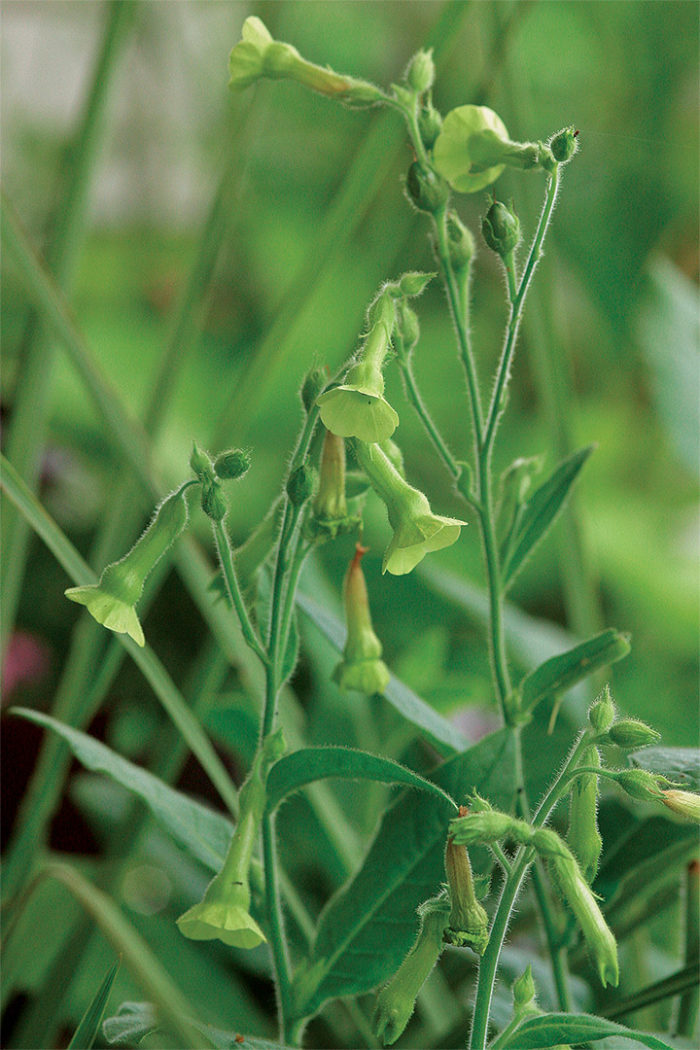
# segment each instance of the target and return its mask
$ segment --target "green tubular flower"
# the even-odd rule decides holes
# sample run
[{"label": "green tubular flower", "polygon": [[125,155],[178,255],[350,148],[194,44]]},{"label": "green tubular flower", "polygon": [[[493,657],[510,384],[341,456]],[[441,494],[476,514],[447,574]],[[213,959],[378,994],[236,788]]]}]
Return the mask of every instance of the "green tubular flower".
[{"label": "green tubular flower", "polygon": [[489,941],[488,920],[487,913],[476,898],[471,865],[465,846],[455,844],[453,838],[448,836],[445,852],[445,868],[448,880],[451,904],[451,909],[448,928],[444,932],[444,940],[448,943],[461,947],[471,947],[478,955],[483,955]]},{"label": "green tubular flower", "polygon": [[[218,939],[232,947],[251,949],[266,941],[265,935],[249,912],[250,900],[249,871],[253,852],[265,806],[264,769],[276,756],[273,751],[269,756],[264,748],[258,755],[247,780],[240,792],[240,810],[239,821],[222,868],[208,886],[203,899],[177,919],[177,925],[183,935],[192,940]],[[275,738],[267,738],[271,748],[279,743]]]},{"label": "green tubular flower", "polygon": [[238,90],[246,88],[262,77],[293,80],[325,95],[356,104],[372,104],[384,100],[384,95],[372,84],[352,77],[342,76],[328,69],[304,60],[296,49],[291,45],[274,40],[261,19],[251,16],[245,20],[242,29],[242,39],[232,50],[229,59],[230,87]]},{"label": "green tubular flower", "polygon": [[395,532],[384,554],[382,571],[398,575],[409,573],[428,553],[442,549],[456,542],[459,537],[464,521],[434,514],[425,495],[408,484],[398,471],[385,451],[377,444],[368,444],[358,440],[355,444],[357,460],[373,487],[386,505],[389,521]]},{"label": "green tubular flower", "polygon": [[144,634],[135,609],[136,604],[141,596],[146,579],[159,560],[185,528],[187,521],[187,508],[183,486],[160,504],[151,523],[133,547],[121,560],[106,566],[98,584],[68,588],[64,593],[69,600],[85,606],[97,622],[115,632],[127,634],[142,648],[145,644]]},{"label": "green tubular flower", "polygon": [[395,322],[395,307],[389,295],[380,293],[380,297],[370,308],[370,317],[373,323],[360,354],[359,360],[349,369],[342,384],[323,393],[317,400],[322,421],[328,430],[340,437],[354,437],[366,442],[382,441],[390,437],[399,422],[398,415],[384,397],[384,382],[382,367],[390,346],[391,335]]},{"label": "green tubular flower", "polygon": [[421,925],[416,941],[395,975],[378,995],[373,1020],[374,1033],[382,1040],[384,1047],[393,1044],[400,1036],[406,1027],[414,1010],[416,998],[425,981],[430,974],[443,949],[443,931],[448,917],[443,905],[431,901],[420,907]]},{"label": "green tubular flower", "polygon": [[[578,922],[589,950],[597,967],[600,979],[605,988],[608,984],[618,986],[619,972],[616,941],[602,914],[594,895],[585,880],[573,855],[555,833],[547,829],[539,829],[533,838],[533,844],[546,861],[553,884],[570,907]],[[549,832],[546,840],[544,832]]]},{"label": "green tubular flower", "polygon": [[337,536],[351,531],[359,525],[360,520],[357,515],[349,516],[346,495],[346,459],[344,439],[326,430],[322,449],[318,489],[312,504],[312,515],[308,523],[308,532],[311,537],[319,541],[336,538]]},{"label": "green tubular flower", "polygon": [[497,180],[507,165],[523,168],[539,167],[543,159],[543,149],[539,144],[514,142],[509,139],[508,132],[500,117],[492,110],[485,106],[465,105],[452,110],[444,120],[442,129],[435,143],[433,155],[435,169],[459,192],[472,193],[483,189]]},{"label": "green tubular flower", "polygon": [[390,673],[381,658],[382,652],[381,642],[373,630],[365,581],[361,566],[361,559],[367,549],[357,544],[355,553],[345,578],[343,592],[347,631],[347,637],[342,659],[333,672],[333,679],[343,692],[353,690],[369,696],[384,693],[390,679]]},{"label": "green tubular flower", "polygon": [[[594,881],[602,848],[602,841],[597,822],[598,778],[595,774],[579,774],[573,781],[571,791],[568,842],[581,867],[582,873],[589,884]],[[581,766],[600,767],[601,763],[597,747],[587,748],[581,758]]]}]

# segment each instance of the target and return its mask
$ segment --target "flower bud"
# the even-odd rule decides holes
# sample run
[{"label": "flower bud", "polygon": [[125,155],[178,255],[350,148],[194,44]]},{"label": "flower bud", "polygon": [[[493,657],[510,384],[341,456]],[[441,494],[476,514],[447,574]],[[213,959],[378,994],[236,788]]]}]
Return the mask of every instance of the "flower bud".
[{"label": "flower bud", "polygon": [[335,669],[332,677],[342,691],[354,690],[369,696],[383,694],[390,680],[390,674],[382,659],[382,644],[373,629],[365,579],[361,566],[361,560],[367,549],[357,544],[355,553],[345,577],[343,591],[347,636],[342,659]]},{"label": "flower bud", "polygon": [[214,472],[221,480],[235,480],[243,477],[250,467],[251,460],[248,452],[240,449],[236,449],[220,454],[215,461],[214,466]]},{"label": "flower bud", "polygon": [[307,463],[303,463],[290,474],[286,484],[286,492],[293,506],[300,507],[312,496],[315,488],[317,477],[315,469]]},{"label": "flower bud", "polygon": [[412,298],[419,296],[424,292],[427,286],[435,276],[435,273],[412,272],[407,272],[402,275],[398,282],[398,288],[400,296]]},{"label": "flower bud", "polygon": [[613,724],[608,731],[608,737],[611,742],[624,749],[635,750],[651,745],[660,739],[660,733],[640,721],[632,719],[624,719]]},{"label": "flower bud", "polygon": [[534,1001],[536,994],[536,990],[530,964],[523,974],[514,982],[512,990],[514,1009],[516,1014],[521,1012]]},{"label": "flower bud", "polygon": [[483,955],[487,945],[489,937],[487,913],[476,898],[471,865],[466,848],[462,845],[456,845],[450,835],[447,840],[445,855],[445,868],[448,881],[451,904],[449,925],[444,931],[443,937],[446,942],[459,947],[471,947],[478,955]]},{"label": "flower bud", "polygon": [[448,247],[451,265],[456,272],[464,270],[470,263],[475,253],[475,243],[473,235],[469,229],[465,226],[454,212],[450,212],[447,219]]},{"label": "flower bud", "polygon": [[641,769],[633,769],[619,772],[613,774],[615,780],[622,789],[633,798],[643,801],[654,801],[661,798],[658,778],[653,774]]},{"label": "flower bud", "polygon": [[446,182],[432,170],[424,168],[417,160],[410,165],[406,178],[406,188],[409,199],[419,211],[433,214],[443,207],[449,196],[449,188]]},{"label": "flower bud", "polygon": [[197,444],[193,442],[193,449],[190,458],[190,466],[193,472],[199,480],[203,482],[214,480],[213,468],[211,460],[207,452],[198,448]]},{"label": "flower bud", "polygon": [[606,686],[604,692],[593,704],[589,710],[588,715],[589,723],[596,732],[601,733],[605,732],[610,728],[614,721],[615,717],[615,708],[610,693],[609,687]]},{"label": "flower bud", "polygon": [[447,917],[442,907],[429,908],[423,907],[421,917],[421,924],[417,939],[399,969],[390,981],[379,993],[373,1018],[373,1026],[375,1033],[385,1047],[393,1044],[402,1034],[412,1015],[417,996],[443,950],[443,931]]},{"label": "flower bud", "polygon": [[[590,885],[595,877],[602,848],[602,842],[597,823],[598,778],[593,774],[580,774],[574,778],[571,789],[568,843],[579,863],[583,876]],[[582,766],[600,767],[600,758],[597,748],[591,747],[584,751],[581,760]]]},{"label": "flower bud", "polygon": [[442,128],[442,118],[440,114],[434,107],[430,101],[420,110],[418,121],[419,130],[421,138],[427,150],[432,148]]},{"label": "flower bud", "polygon": [[673,812],[700,824],[700,795],[695,793],[682,790],[670,789],[661,792],[661,800],[665,806]]},{"label": "flower bud", "polygon": [[201,507],[207,517],[214,522],[221,522],[226,515],[228,509],[225,498],[221,490],[221,486],[218,482],[214,481],[210,483],[204,483],[202,487],[201,500]]},{"label": "flower bud", "polygon": [[619,971],[615,938],[606,923],[594,896],[583,877],[573,856],[567,850],[568,856],[562,853],[547,855],[547,864],[552,883],[569,905],[578,922],[589,950],[596,964],[601,982],[605,988],[608,983],[616,987],[619,979]]},{"label": "flower bud", "polygon": [[578,146],[578,131],[570,126],[563,129],[551,138],[549,143],[549,147],[554,158],[558,163],[566,163],[574,154],[577,150]]},{"label": "flower bud", "polygon": [[519,219],[512,209],[512,202],[509,208],[503,202],[494,201],[482,221],[482,233],[488,246],[503,258],[511,254],[522,239]]},{"label": "flower bud", "polygon": [[325,370],[314,366],[307,374],[304,380],[300,391],[300,395],[304,409],[308,414],[315,404],[318,397],[323,390],[327,383],[327,375]]},{"label": "flower bud", "polygon": [[567,857],[571,856],[571,852],[558,834],[553,829],[545,827],[546,828],[539,828],[532,833],[531,838],[531,844],[542,858],[548,859],[554,857]]},{"label": "flower bud", "polygon": [[435,76],[435,68],[431,49],[427,50],[420,49],[411,59],[406,74],[406,81],[415,92],[421,94],[428,90],[432,87]]},{"label": "flower bud", "polygon": [[106,566],[98,584],[71,588],[65,591],[66,598],[85,606],[97,622],[118,633],[127,633],[140,647],[145,645],[143,631],[134,608],[141,595],[146,579],[157,563],[186,527],[188,514],[183,487],[161,502],[148,527],[133,547],[121,560]]},{"label": "flower bud", "polygon": [[420,336],[420,328],[417,314],[404,299],[397,303],[396,347],[398,356],[405,358],[409,356],[417,344]]}]

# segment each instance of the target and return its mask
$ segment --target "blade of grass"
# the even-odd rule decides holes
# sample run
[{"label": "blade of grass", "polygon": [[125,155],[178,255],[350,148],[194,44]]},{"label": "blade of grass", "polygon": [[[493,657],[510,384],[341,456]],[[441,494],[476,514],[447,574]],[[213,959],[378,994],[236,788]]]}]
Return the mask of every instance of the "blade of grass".
[{"label": "blade of grass", "polygon": [[[81,125],[72,152],[70,176],[64,196],[58,209],[55,231],[48,252],[48,265],[58,285],[69,293],[84,237],[90,189],[105,134],[107,105],[115,74],[136,5],[113,0],[108,7],[108,18]],[[39,314],[35,313],[30,316],[24,343],[24,360],[12,407],[6,442],[6,454],[27,481],[32,491],[36,490],[51,384],[54,349],[46,325]],[[26,559],[29,532],[23,519],[10,508],[3,519],[2,594],[2,638],[0,652],[4,653],[7,640],[14,624]]]},{"label": "blade of grass", "polygon": [[91,1050],[95,1043],[100,1032],[100,1027],[113,982],[120,964],[118,960],[107,973],[86,1010],[66,1050]]}]

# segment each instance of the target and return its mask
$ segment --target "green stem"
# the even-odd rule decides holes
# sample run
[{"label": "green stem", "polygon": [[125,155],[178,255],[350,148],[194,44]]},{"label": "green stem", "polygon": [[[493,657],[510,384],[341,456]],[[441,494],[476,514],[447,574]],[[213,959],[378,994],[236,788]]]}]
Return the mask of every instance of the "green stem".
[{"label": "green stem", "polygon": [[[685,873],[685,890],[684,909],[685,931],[685,958],[686,968],[697,968],[700,955],[700,862],[696,858],[687,867]],[[696,1028],[700,1002],[700,990],[695,980],[679,999],[678,1014],[675,1029],[679,1035],[692,1038]]]},{"label": "green stem", "polygon": [[[504,884],[493,921],[486,950],[480,961],[469,1050],[485,1050],[493,992],[498,962],[514,905],[527,871],[535,856],[533,847],[522,847],[514,859],[511,873]],[[566,779],[569,771],[575,764],[583,750],[591,743],[590,733],[586,731],[579,737],[562,769],[538,807],[532,819],[532,825],[537,828],[544,824],[566,789]]]},{"label": "green stem", "polygon": [[404,359],[399,359],[399,363],[405,382],[407,394],[422,422],[441,459],[455,481],[460,477],[461,470],[445,442],[439,430],[435,424],[423,400],[415,379],[412,362],[409,356]]},{"label": "green stem", "polygon": [[263,664],[267,663],[268,656],[253,626],[240,590],[229,533],[222,521],[212,521],[212,529],[217,550],[228,595],[239,619],[243,635],[248,645],[256,654]]}]

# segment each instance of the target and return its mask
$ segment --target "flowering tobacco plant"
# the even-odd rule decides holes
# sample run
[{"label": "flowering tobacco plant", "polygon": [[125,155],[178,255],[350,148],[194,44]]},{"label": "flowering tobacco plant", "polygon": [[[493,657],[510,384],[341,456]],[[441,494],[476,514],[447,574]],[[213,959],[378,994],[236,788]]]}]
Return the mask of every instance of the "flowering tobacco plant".
[{"label": "flowering tobacco plant", "polygon": [[[554,523],[592,450],[586,447],[559,463],[537,488],[533,461],[516,460],[498,482],[493,471],[494,446],[504,414],[521,319],[567,165],[576,159],[578,132],[567,126],[543,142],[514,142],[498,113],[467,102],[443,116],[433,105],[434,62],[429,50],[416,53],[400,82],[385,89],[305,60],[291,44],[275,41],[259,17],[250,17],[230,55],[230,85],[240,93],[262,78],[293,81],[353,108],[386,107],[403,120],[414,157],[404,180],[408,204],[422,214],[434,248],[437,272],[390,275],[369,304],[357,351],[332,380],[321,367],[306,375],[301,391],[303,420],[281,495],[247,541],[235,550],[226,521],[232,494],[242,492],[256,457],[238,448],[213,456],[194,445],[188,478],[159,505],[149,526],[128,554],[104,569],[99,581],[83,582],[65,591],[103,626],[145,647],[137,606],[149,576],[198,513],[208,518],[219,567],[210,596],[234,616],[263,688],[257,744],[244,784],[236,793],[191,712],[171,701],[171,711],[228,805],[236,827],[154,782],[130,778],[103,746],[43,715],[24,713],[63,736],[86,766],[106,770],[147,799],[161,821],[214,874],[199,900],[192,891],[176,927],[190,941],[220,941],[227,949],[268,951],[282,1045],[302,1045],[308,1023],[330,1001],[373,993],[373,1009],[353,1006],[358,1024],[386,1046],[397,1042],[426,1001],[425,983],[440,958],[475,975],[457,1022],[460,1044],[478,1050],[571,1045],[621,1035],[653,1048],[668,1043],[610,1020],[654,1000],[652,991],[600,1016],[584,1011],[599,989],[615,989],[624,973],[618,943],[621,887],[597,881],[605,842],[597,821],[600,785],[611,780],[626,799],[689,822],[700,820],[700,796],[648,758],[659,734],[640,721],[619,717],[606,686],[572,733],[568,755],[540,798],[528,798],[526,729],[545,707],[554,721],[565,691],[627,655],[628,636],[611,628],[545,659],[516,681],[505,644],[504,599],[523,564]],[[397,577],[410,573],[435,551],[480,538],[488,596],[487,631],[494,693],[502,725],[471,748],[441,716],[415,697],[402,695],[371,618],[371,596],[392,581],[363,572],[363,512],[370,499],[384,505],[388,526],[381,572]],[[330,673],[348,706],[361,695],[378,707],[391,702],[417,725],[441,761],[426,776],[379,753],[342,747],[302,747],[279,727],[298,653],[299,579],[313,551],[351,536],[357,543],[342,586],[345,624],[338,661]],[[406,789],[383,815],[366,854],[331,894],[319,916],[312,915],[280,862],[286,824],[277,807],[292,793],[329,777],[397,784]],[[456,458],[425,405],[412,365],[420,349],[419,298],[432,280],[443,284],[465,380],[465,417],[472,452],[467,462]],[[469,328],[469,291],[477,240],[458,215],[459,194],[491,192],[480,233],[503,267],[509,314],[490,398],[482,400],[479,358]],[[452,513],[442,515],[405,469],[400,449],[400,413],[414,411],[453,484]],[[530,876],[549,967],[521,966],[512,983],[512,1008],[498,999],[497,977],[514,969],[506,944],[513,914]],[[160,1023],[178,1039],[216,1045],[212,1031],[153,981],[156,1017],[125,1004],[104,1030],[141,1033]],[[544,181],[544,200],[536,228],[527,235],[512,204],[497,200],[495,185],[505,170]],[[384,375],[393,368],[402,376],[408,409],[387,400]],[[568,801],[569,827],[560,819]]]}]

